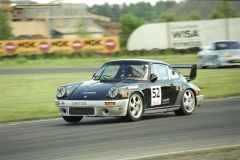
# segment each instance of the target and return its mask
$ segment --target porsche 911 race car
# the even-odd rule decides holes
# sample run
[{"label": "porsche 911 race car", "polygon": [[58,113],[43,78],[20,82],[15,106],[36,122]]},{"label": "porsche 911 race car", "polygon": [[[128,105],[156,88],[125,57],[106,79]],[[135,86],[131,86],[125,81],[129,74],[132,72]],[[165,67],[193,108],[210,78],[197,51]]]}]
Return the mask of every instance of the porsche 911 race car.
[{"label": "porsche 911 race car", "polygon": [[[148,114],[166,112],[173,112],[177,115],[191,115],[196,105],[199,107],[204,96],[200,94],[200,89],[189,81],[196,79],[196,65],[171,65],[161,61],[142,59],[121,59],[107,62],[94,74],[91,80],[82,82],[77,82],[60,86],[57,90],[55,104],[58,108],[61,115],[66,122],[77,123],[85,116],[94,117],[107,117],[111,116],[116,117],[122,117],[123,120],[128,121],[136,121],[140,120],[143,114]],[[184,76],[175,68],[191,68],[190,76]]]}]

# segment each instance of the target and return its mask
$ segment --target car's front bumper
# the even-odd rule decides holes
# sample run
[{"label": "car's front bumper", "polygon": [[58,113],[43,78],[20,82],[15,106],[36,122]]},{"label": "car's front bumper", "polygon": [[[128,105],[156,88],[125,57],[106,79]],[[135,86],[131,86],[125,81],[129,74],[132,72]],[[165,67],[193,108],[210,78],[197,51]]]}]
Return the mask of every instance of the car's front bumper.
[{"label": "car's front bumper", "polygon": [[[125,116],[127,113],[128,99],[123,99],[121,100],[113,100],[109,101],[103,100],[78,100],[55,100],[55,104],[58,108],[61,115],[64,116]],[[114,106],[113,104],[107,105],[106,102],[109,103],[109,102],[113,103],[114,101]]]},{"label": "car's front bumper", "polygon": [[231,66],[240,65],[240,56],[233,56],[231,57],[222,57],[218,60],[220,60],[220,65],[223,66]]},{"label": "car's front bumper", "polygon": [[202,95],[197,95],[196,98],[197,102],[197,106],[200,106],[202,101],[204,100],[204,96]]}]

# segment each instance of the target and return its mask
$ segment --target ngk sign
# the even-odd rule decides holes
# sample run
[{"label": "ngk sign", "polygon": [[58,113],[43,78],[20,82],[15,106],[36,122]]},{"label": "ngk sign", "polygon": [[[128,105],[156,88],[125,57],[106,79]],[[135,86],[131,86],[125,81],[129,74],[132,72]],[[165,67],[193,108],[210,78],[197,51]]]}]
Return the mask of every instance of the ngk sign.
[{"label": "ngk sign", "polygon": [[0,41],[0,55],[3,54],[7,55],[12,54],[23,54],[30,55],[34,54],[51,53],[56,53],[65,52],[69,53],[74,52],[89,51],[93,51],[106,53],[111,52],[118,51],[120,47],[118,37],[104,37],[100,38],[70,38],[64,39],[66,38],[53,39],[31,40],[20,40],[4,41]]}]

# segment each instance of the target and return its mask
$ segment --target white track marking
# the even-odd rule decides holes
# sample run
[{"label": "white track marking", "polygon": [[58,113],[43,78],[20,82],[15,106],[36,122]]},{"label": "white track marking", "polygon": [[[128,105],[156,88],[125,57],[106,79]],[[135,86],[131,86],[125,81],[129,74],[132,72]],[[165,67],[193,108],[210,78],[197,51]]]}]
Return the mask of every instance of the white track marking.
[{"label": "white track marking", "polygon": [[63,119],[61,118],[58,118],[54,119],[48,119],[42,120],[28,121],[16,122],[12,122],[0,124],[0,127],[8,126],[19,125],[23,124],[36,123],[44,122],[58,120]]},{"label": "white track marking", "polygon": [[132,160],[142,158],[149,158],[159,156],[164,156],[176,154],[187,153],[191,152],[202,151],[212,149],[228,148],[229,147],[236,147],[240,146],[240,144],[238,144],[236,145],[220,146],[219,147],[205,148],[191,150],[181,151],[172,152],[164,153],[156,154],[152,155],[148,155],[144,156],[134,157],[123,159],[118,159],[121,160]]}]

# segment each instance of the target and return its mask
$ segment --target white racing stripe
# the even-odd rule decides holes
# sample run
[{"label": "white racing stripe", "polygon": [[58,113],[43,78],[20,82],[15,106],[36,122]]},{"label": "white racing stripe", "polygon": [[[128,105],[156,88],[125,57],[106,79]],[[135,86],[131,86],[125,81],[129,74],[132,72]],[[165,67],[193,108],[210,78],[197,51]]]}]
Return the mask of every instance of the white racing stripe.
[{"label": "white racing stripe", "polygon": [[219,147],[205,148],[190,150],[180,151],[172,152],[164,153],[149,155],[144,156],[134,157],[123,159],[117,159],[120,160],[131,160],[143,158],[149,158],[159,156],[164,156],[176,154],[186,153],[200,151],[208,150],[213,149],[227,148],[232,147],[236,147],[240,146],[240,144],[238,144],[236,145],[220,146]]}]

